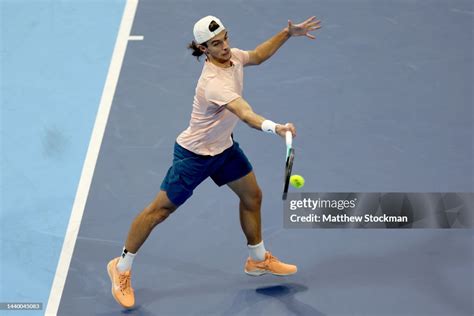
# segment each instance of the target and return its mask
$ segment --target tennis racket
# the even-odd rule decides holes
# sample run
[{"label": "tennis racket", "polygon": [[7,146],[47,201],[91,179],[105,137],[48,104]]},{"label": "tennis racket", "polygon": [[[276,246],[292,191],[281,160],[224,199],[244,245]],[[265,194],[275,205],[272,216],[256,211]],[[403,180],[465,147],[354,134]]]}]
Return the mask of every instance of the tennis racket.
[{"label": "tennis racket", "polygon": [[288,188],[291,175],[294,157],[294,153],[295,153],[294,149],[292,146],[292,134],[289,130],[288,132],[287,130],[285,139],[286,141],[286,163],[285,167],[284,184],[282,199],[285,200],[287,199]]}]

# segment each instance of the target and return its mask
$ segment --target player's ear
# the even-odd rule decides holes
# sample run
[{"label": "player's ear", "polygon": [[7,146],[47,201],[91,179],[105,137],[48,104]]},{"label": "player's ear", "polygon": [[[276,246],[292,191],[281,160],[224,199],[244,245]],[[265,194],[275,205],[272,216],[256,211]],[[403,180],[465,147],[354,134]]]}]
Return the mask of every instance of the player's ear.
[{"label": "player's ear", "polygon": [[206,54],[207,54],[207,47],[203,45],[198,45],[199,50],[203,53]]}]

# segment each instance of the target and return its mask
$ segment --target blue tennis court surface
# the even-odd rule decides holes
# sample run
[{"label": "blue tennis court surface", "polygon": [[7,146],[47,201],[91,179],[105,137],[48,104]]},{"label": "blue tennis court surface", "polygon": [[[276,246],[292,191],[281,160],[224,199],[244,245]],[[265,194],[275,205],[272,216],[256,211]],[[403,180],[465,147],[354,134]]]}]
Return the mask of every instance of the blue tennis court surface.
[{"label": "blue tennis court surface", "polygon": [[[1,152],[2,196],[0,217],[1,229],[1,261],[0,302],[38,302],[47,303],[60,252],[96,115],[123,10],[124,1],[95,2],[69,1],[2,1],[2,93]],[[11,311],[7,315],[34,315],[34,311]]]},{"label": "blue tennis court surface", "polygon": [[[164,1],[139,0],[130,35],[143,35],[143,40],[129,40],[78,232],[64,286],[58,295],[57,315],[116,315],[123,312],[111,296],[106,262],[120,254],[131,220],[153,199],[170,164],[175,137],[188,125],[194,91],[202,66],[186,49],[194,22],[207,14],[217,15],[228,28],[231,46],[250,50],[283,28],[289,19],[296,22],[315,14],[323,23],[315,41],[292,37],[270,60],[260,66],[245,68],[244,97],[258,113],[279,122],[291,121],[297,126],[295,172],[306,177],[305,192],[473,192],[473,30],[474,6],[472,1],[391,1],[257,1]],[[283,229],[281,196],[284,152],[284,141],[274,136],[257,132],[240,123],[233,134],[252,163],[263,194],[263,235],[266,245],[278,258],[298,265],[299,271],[294,277],[249,277],[242,272],[248,249],[238,221],[238,198],[226,187],[219,188],[209,179],[199,186],[190,200],[154,230],[135,260],[132,280],[138,306],[127,314],[137,315],[472,315],[474,291],[474,235],[472,229],[423,229],[403,230]],[[2,30],[7,46],[3,48],[2,151],[1,273],[0,302],[27,301],[47,303],[100,99],[123,17],[125,1],[101,2],[3,2]]]}]

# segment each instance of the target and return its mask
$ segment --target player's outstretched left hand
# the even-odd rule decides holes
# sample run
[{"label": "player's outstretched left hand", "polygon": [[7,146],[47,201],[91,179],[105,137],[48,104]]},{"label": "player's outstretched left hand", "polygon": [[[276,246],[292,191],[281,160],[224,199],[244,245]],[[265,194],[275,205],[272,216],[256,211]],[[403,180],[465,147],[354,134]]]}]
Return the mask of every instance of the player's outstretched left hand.
[{"label": "player's outstretched left hand", "polygon": [[318,29],[321,28],[321,24],[320,26],[321,21],[317,20],[315,16],[313,16],[302,22],[298,24],[293,24],[290,19],[289,21],[288,19],[288,31],[290,36],[305,36],[311,39],[315,39],[315,36],[309,33],[310,32]]}]

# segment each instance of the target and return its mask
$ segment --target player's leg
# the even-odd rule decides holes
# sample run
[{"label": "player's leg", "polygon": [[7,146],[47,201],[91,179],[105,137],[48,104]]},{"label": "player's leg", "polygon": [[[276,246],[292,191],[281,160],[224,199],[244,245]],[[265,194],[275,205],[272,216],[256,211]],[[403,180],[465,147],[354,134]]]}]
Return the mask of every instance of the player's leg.
[{"label": "player's leg", "polygon": [[[135,218],[130,227],[122,256],[118,265],[118,269],[122,272],[131,268],[131,263],[133,256],[140,248],[146,240],[151,232],[158,224],[162,222],[181,205],[193,194],[193,190],[209,175],[206,172],[209,161],[187,150],[176,143],[174,149],[174,154],[173,163],[162,182],[160,191],[152,202],[139,214]],[[130,257],[129,261],[125,260]]]},{"label": "player's leg", "polygon": [[124,248],[121,256],[111,260],[107,266],[108,273],[112,283],[112,294],[116,301],[125,308],[133,308],[135,301],[134,292],[131,283],[131,266],[136,253],[148,237],[154,227],[165,220],[177,207],[169,200],[165,191],[160,191],[152,202],[135,218],[130,227]]},{"label": "player's leg", "polygon": [[108,272],[111,279],[113,296],[119,304],[126,308],[130,308],[134,306],[135,301],[133,289],[131,285],[131,268],[136,253],[147,239],[151,232],[157,225],[163,221],[192,195],[194,189],[209,175],[206,173],[208,161],[176,144],[175,145],[173,164],[169,169],[161,185],[161,190],[153,201],[135,218],[130,227],[124,248],[121,256],[111,260],[107,267]]},{"label": "player's leg", "polygon": [[236,193],[239,198],[239,207],[240,223],[249,245],[257,245],[262,241],[261,226],[261,214],[262,192],[257,183],[254,172],[252,171],[245,176],[237,180],[228,183],[228,186]]},{"label": "player's leg", "polygon": [[256,276],[268,273],[281,276],[294,274],[297,270],[296,266],[284,263],[280,261],[269,252],[265,250],[264,244],[261,235],[261,210],[262,194],[256,180],[254,172],[252,172],[247,175],[235,181],[228,183],[228,186],[236,193],[240,200],[240,218],[243,231],[247,238],[250,256],[247,260],[244,271],[248,274]]},{"label": "player's leg", "polygon": [[262,241],[261,230],[261,217],[260,212],[262,197],[262,193],[258,185],[254,174],[252,170],[252,166],[244,153],[240,148],[238,143],[234,141],[233,145],[222,153],[218,166],[211,174],[211,177],[217,185],[221,186],[226,184],[237,194],[240,200],[239,206],[240,212],[240,221],[242,229],[247,239],[249,245],[254,245],[258,244]]},{"label": "player's leg", "polygon": [[244,271],[251,275],[261,275],[267,273],[278,275],[289,275],[295,273],[297,269],[296,266],[283,263],[271,255],[271,253],[265,250],[264,243],[262,239],[261,226],[261,213],[262,193],[257,183],[256,178],[251,165],[247,158],[236,142],[230,149],[226,151],[226,156],[223,164],[210,177],[219,185],[227,184],[236,194],[239,198],[239,202],[240,222],[248,243],[249,257],[246,263]]},{"label": "player's leg", "polygon": [[170,201],[165,191],[160,191],[152,202],[135,218],[130,227],[125,245],[126,250],[132,253],[136,253],[148,237],[151,232],[155,227],[157,225],[162,222],[173,212],[178,208]]}]

